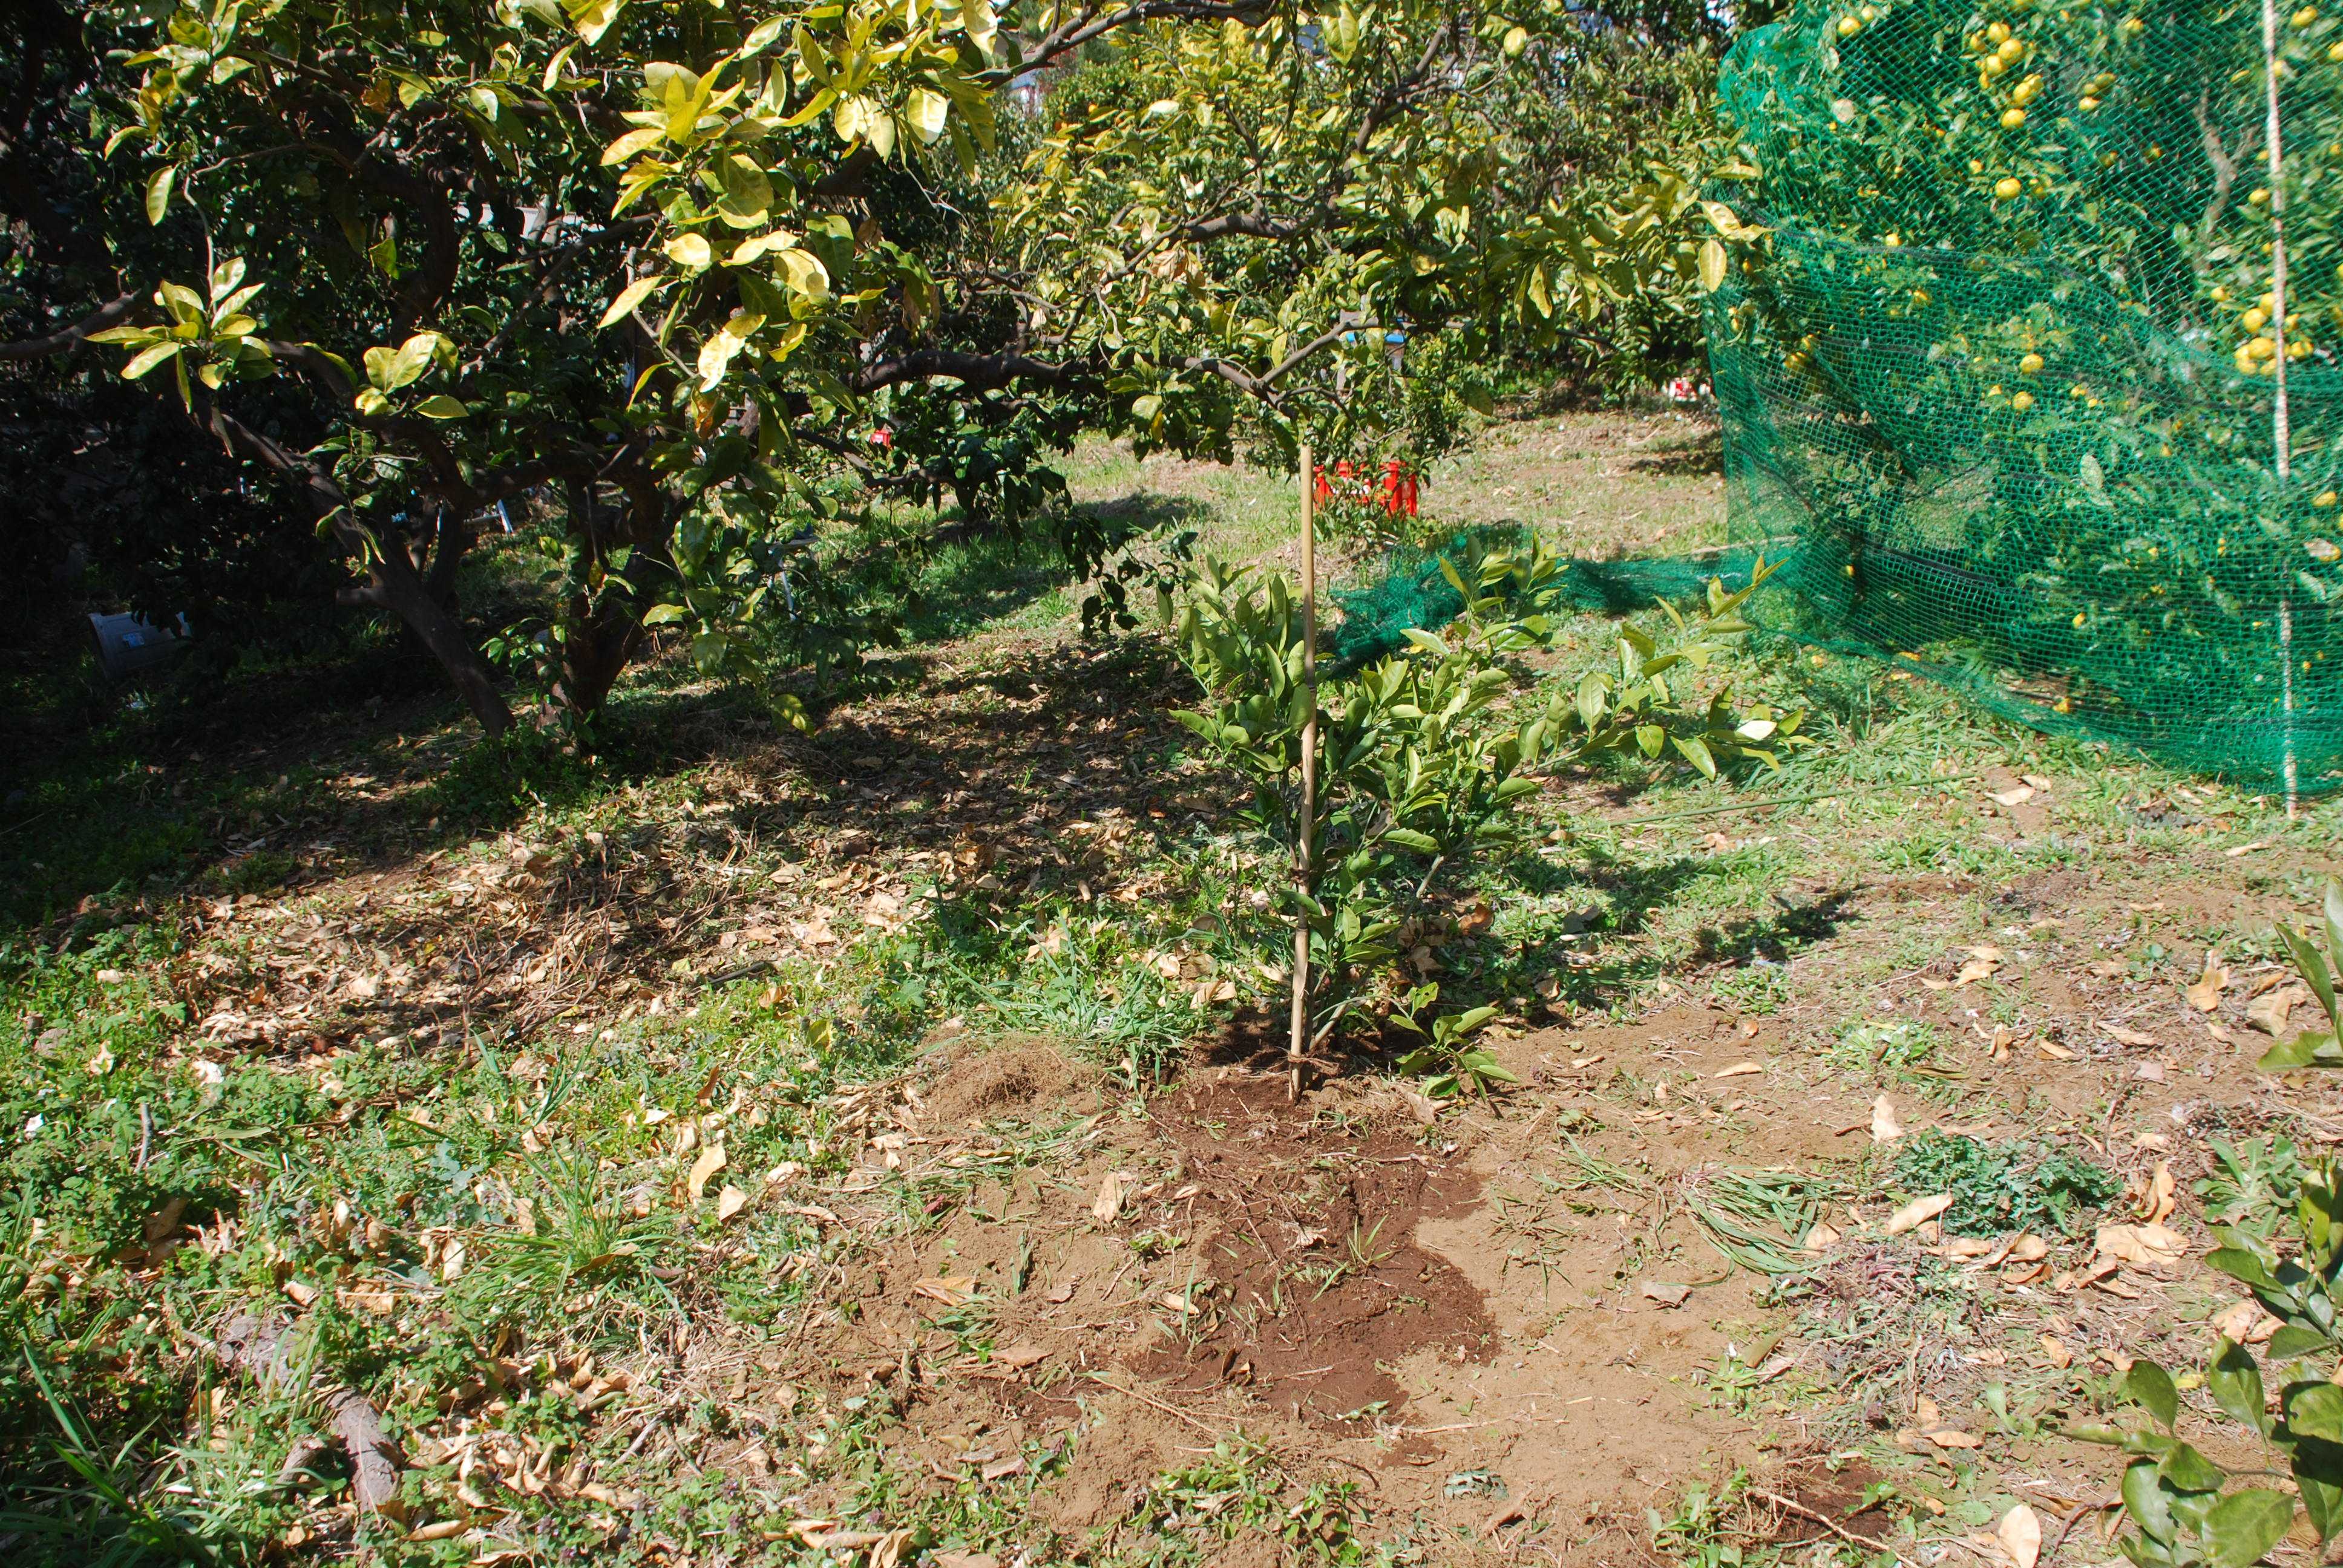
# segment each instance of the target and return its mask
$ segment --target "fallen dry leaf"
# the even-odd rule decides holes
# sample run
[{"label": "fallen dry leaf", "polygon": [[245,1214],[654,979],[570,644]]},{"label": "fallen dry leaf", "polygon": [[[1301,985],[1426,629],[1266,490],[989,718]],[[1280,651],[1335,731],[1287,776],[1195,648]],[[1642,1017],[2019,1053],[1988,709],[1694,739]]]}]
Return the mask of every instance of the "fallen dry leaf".
[{"label": "fallen dry leaf", "polygon": [[1045,1359],[1048,1352],[1030,1340],[1020,1340],[1005,1349],[994,1351],[991,1360],[1015,1370],[1025,1370]]},{"label": "fallen dry leaf", "polygon": [[1896,1235],[1911,1231],[1943,1213],[1951,1205],[1953,1199],[1951,1193],[1939,1193],[1916,1199],[1896,1211],[1886,1221],[1886,1234]]},{"label": "fallen dry leaf", "polygon": [[749,1201],[749,1195],[738,1186],[728,1183],[720,1191],[716,1212],[719,1222],[729,1221],[747,1208]]},{"label": "fallen dry leaf", "polygon": [[1891,1100],[1883,1092],[1875,1100],[1872,1110],[1871,1125],[1871,1137],[1875,1143],[1891,1141],[1902,1136],[1903,1129],[1898,1121]]},{"label": "fallen dry leaf", "polygon": [[1725,1068],[1714,1074],[1718,1080],[1761,1073],[1765,1070],[1763,1064],[1755,1061],[1741,1061]]},{"label": "fallen dry leaf", "polygon": [[2060,1338],[2055,1335],[2046,1333],[2039,1336],[2039,1343],[2045,1357],[2054,1368],[2064,1369],[2071,1365],[2073,1359],[2072,1352]]},{"label": "fallen dry leaf", "polygon": [[2170,1261],[2183,1255],[2187,1249],[2186,1239],[2158,1222],[2136,1225],[2110,1225],[2099,1227],[2095,1239],[2095,1255],[2137,1266],[2151,1266]]},{"label": "fallen dry leaf", "polygon": [[2209,1320],[2210,1324],[2222,1337],[2242,1345],[2267,1342],[2280,1325],[2279,1320],[2266,1312],[2257,1300],[2247,1298],[2235,1302]]},{"label": "fallen dry leaf", "polygon": [[2004,1261],[2007,1262],[2026,1263],[2038,1262],[2047,1257],[2049,1249],[2046,1241],[2029,1232],[2019,1237],[2013,1244]]},{"label": "fallen dry leaf", "polygon": [[2098,1020],[2097,1028],[2120,1043],[2137,1047],[2150,1047],[2161,1043],[2156,1036],[2107,1020]]},{"label": "fallen dry leaf", "polygon": [[1998,804],[2006,807],[2013,807],[2030,801],[2036,792],[2033,787],[2022,784],[2006,790],[1994,793],[1991,798]]},{"label": "fallen dry leaf", "polygon": [[929,1560],[939,1568],[1001,1568],[1000,1558],[990,1553],[942,1551],[930,1553]]},{"label": "fallen dry leaf", "polygon": [[1941,1449],[1976,1449],[1982,1447],[1982,1440],[1975,1434],[1956,1429],[1941,1429],[1926,1432],[1923,1435],[1933,1444]]},{"label": "fallen dry leaf", "polygon": [[2274,1037],[2281,1035],[2287,1028],[2290,1013],[2294,1008],[2308,1000],[2308,991],[2299,985],[2288,985],[2268,991],[2253,1000],[2247,1008],[2247,1020],[2250,1025]]},{"label": "fallen dry leaf", "polygon": [[1102,1180],[1097,1195],[1091,1209],[1093,1218],[1102,1224],[1111,1223],[1121,1212],[1126,1188],[1125,1179],[1121,1171],[1109,1171]]},{"label": "fallen dry leaf", "polygon": [[1840,1243],[1843,1238],[1841,1232],[1825,1222],[1815,1222],[1802,1239],[1802,1249],[1810,1253],[1818,1254],[1826,1253]]},{"label": "fallen dry leaf", "polygon": [[912,1294],[933,1300],[949,1306],[964,1305],[973,1299],[976,1292],[976,1279],[972,1276],[935,1276],[918,1280],[912,1286]]},{"label": "fallen dry leaf", "polygon": [[2014,1568],[2035,1568],[2040,1556],[2043,1535],[2039,1518],[2028,1505],[2020,1502],[2009,1509],[1999,1522],[1996,1533],[2002,1549],[2007,1555]]},{"label": "fallen dry leaf", "polygon": [[2167,1161],[2160,1160],[2134,1201],[2134,1213],[2141,1221],[2160,1222],[2170,1216],[2175,1207],[2177,1184]]},{"label": "fallen dry leaf", "polygon": [[2217,1010],[2228,980],[2227,972],[2218,966],[2218,949],[2207,950],[2202,974],[2199,980],[2186,989],[2185,995],[2188,1003],[2199,1012],[2211,1013]]},{"label": "fallen dry leaf", "polygon": [[687,1190],[690,1201],[695,1204],[702,1200],[707,1182],[727,1165],[727,1158],[721,1143],[710,1143],[704,1147],[691,1167],[687,1178]]},{"label": "fallen dry leaf", "polygon": [[2076,1052],[2046,1040],[2037,1040],[2036,1044],[2040,1054],[2046,1059],[2064,1061],[2076,1060]]},{"label": "fallen dry leaf", "polygon": [[1691,1294],[1688,1285],[1647,1281],[1643,1283],[1640,1293],[1644,1298],[1654,1302],[1664,1309],[1681,1308]]}]

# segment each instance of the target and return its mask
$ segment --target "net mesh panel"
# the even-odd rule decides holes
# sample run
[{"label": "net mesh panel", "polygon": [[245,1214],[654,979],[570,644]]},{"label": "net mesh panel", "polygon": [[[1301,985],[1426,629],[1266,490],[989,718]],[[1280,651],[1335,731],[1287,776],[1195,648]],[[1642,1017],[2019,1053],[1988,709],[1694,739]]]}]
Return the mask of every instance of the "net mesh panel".
[{"label": "net mesh panel", "polygon": [[[1372,574],[1355,586],[1332,589],[1329,596],[1342,618],[1327,637],[1322,656],[1332,673],[1349,673],[1406,647],[1409,629],[1437,630],[1463,612],[1462,598],[1439,568],[1443,557],[1466,572],[1489,551],[1526,549],[1532,541],[1526,529],[1492,526],[1468,529],[1434,547],[1397,546],[1380,558]],[[1580,610],[1621,615],[1649,609],[1659,599],[1679,600],[1702,597],[1713,578],[1734,589],[1748,582],[1756,551],[1739,547],[1676,556],[1603,560],[1584,558],[1569,561],[1558,585],[1562,601]]]},{"label": "net mesh panel", "polygon": [[[2343,242],[2343,25],[2313,7],[2281,11],[2278,178],[2267,157],[2264,45],[2258,5],[1876,1],[1805,5],[1739,40],[1723,68],[1722,111],[1743,152],[1715,194],[1764,236],[1743,244],[1708,308],[1714,379],[1724,418],[1733,538],[1789,564],[1762,598],[1768,624],[1825,646],[1897,658],[2035,727],[2123,742],[2168,761],[2270,788],[2294,769],[2305,792],[2343,783],[2337,525]],[[2273,320],[2272,186],[2283,178],[2288,343]],[[2278,474],[2273,417],[2282,378],[2291,419],[2291,477]]]}]

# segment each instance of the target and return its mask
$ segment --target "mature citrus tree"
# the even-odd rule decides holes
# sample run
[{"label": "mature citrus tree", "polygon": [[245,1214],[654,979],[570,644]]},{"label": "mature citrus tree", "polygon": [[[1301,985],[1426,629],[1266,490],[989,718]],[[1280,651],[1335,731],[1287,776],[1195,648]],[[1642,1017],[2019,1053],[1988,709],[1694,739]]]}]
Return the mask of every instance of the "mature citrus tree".
[{"label": "mature citrus tree", "polygon": [[[1393,378],[1382,334],[1401,327],[1491,330],[1507,310],[1554,308],[1545,269],[1565,252],[1600,267],[1616,234],[1581,233],[1559,201],[1507,212],[1518,147],[1490,112],[1497,85],[1584,29],[1559,3],[1515,14],[1405,0],[1320,10],[1262,0],[1167,0],[1042,9],[1014,26],[976,0],[721,5],[698,0],[457,0],[389,7],[347,0],[110,1],[72,16],[48,0],[24,0],[51,53],[48,119],[16,126],[0,173],[36,153],[75,176],[67,201],[0,181],[31,266],[78,268],[35,297],[83,302],[34,321],[10,357],[114,344],[122,372],[176,401],[231,454],[279,474],[351,566],[347,598],[396,614],[422,638],[485,727],[510,723],[507,696],[451,596],[478,518],[498,502],[556,548],[558,608],[546,623],[493,643],[555,714],[590,715],[657,625],[679,624],[710,668],[736,664],[806,607],[782,591],[839,476],[954,498],[979,518],[1051,512],[1083,565],[1103,548],[1053,501],[1047,451],[1086,423],[1195,451],[1225,451],[1245,420],[1282,441],[1453,416],[1458,387]],[[1002,94],[1110,45],[1120,90],[1076,88],[1031,116],[1004,113]],[[1418,370],[1465,359],[1434,337],[1413,346]]]}]

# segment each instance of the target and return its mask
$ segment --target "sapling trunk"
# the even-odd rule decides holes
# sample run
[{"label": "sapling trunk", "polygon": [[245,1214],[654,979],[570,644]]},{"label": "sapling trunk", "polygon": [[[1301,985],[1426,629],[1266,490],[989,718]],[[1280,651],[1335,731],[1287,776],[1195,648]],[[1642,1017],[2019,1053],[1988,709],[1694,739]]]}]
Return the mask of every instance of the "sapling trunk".
[{"label": "sapling trunk", "polygon": [[[1299,827],[1295,844],[1294,876],[1297,889],[1305,900],[1313,893],[1312,844],[1316,799],[1317,698],[1315,655],[1314,467],[1311,447],[1305,442],[1300,450],[1300,471],[1302,673],[1305,714],[1301,739],[1301,797]],[[1310,1042],[1308,1001],[1310,917],[1306,904],[1297,906],[1289,1043],[1289,1097],[1298,1101],[1305,1057]]]}]

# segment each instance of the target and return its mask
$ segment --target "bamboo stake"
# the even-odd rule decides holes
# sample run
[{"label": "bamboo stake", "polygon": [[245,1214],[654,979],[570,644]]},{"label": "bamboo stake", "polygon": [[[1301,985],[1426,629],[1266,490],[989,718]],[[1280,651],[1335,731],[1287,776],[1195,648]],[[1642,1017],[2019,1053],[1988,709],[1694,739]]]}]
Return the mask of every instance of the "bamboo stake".
[{"label": "bamboo stake", "polygon": [[[1301,515],[1301,568],[1302,582],[1302,677],[1306,707],[1301,742],[1301,815],[1294,869],[1297,889],[1306,896],[1312,892],[1312,844],[1316,799],[1317,691],[1315,663],[1314,467],[1311,447],[1304,442],[1300,454]],[[1288,1057],[1290,1101],[1299,1101],[1305,1055],[1310,1039],[1307,1000],[1309,980],[1309,917],[1305,910],[1297,909]]]},{"label": "bamboo stake", "polygon": [[[2272,271],[2272,327],[2274,389],[2272,420],[2275,468],[2281,506],[2290,479],[2290,421],[2287,379],[2287,256],[2284,224],[2286,207],[2278,73],[2279,25],[2277,0],[2262,0],[2262,29],[2266,72],[2266,137],[2269,175]],[[2279,613],[2284,793],[2288,820],[2295,820],[2299,811],[2290,585],[2282,578]]]}]

